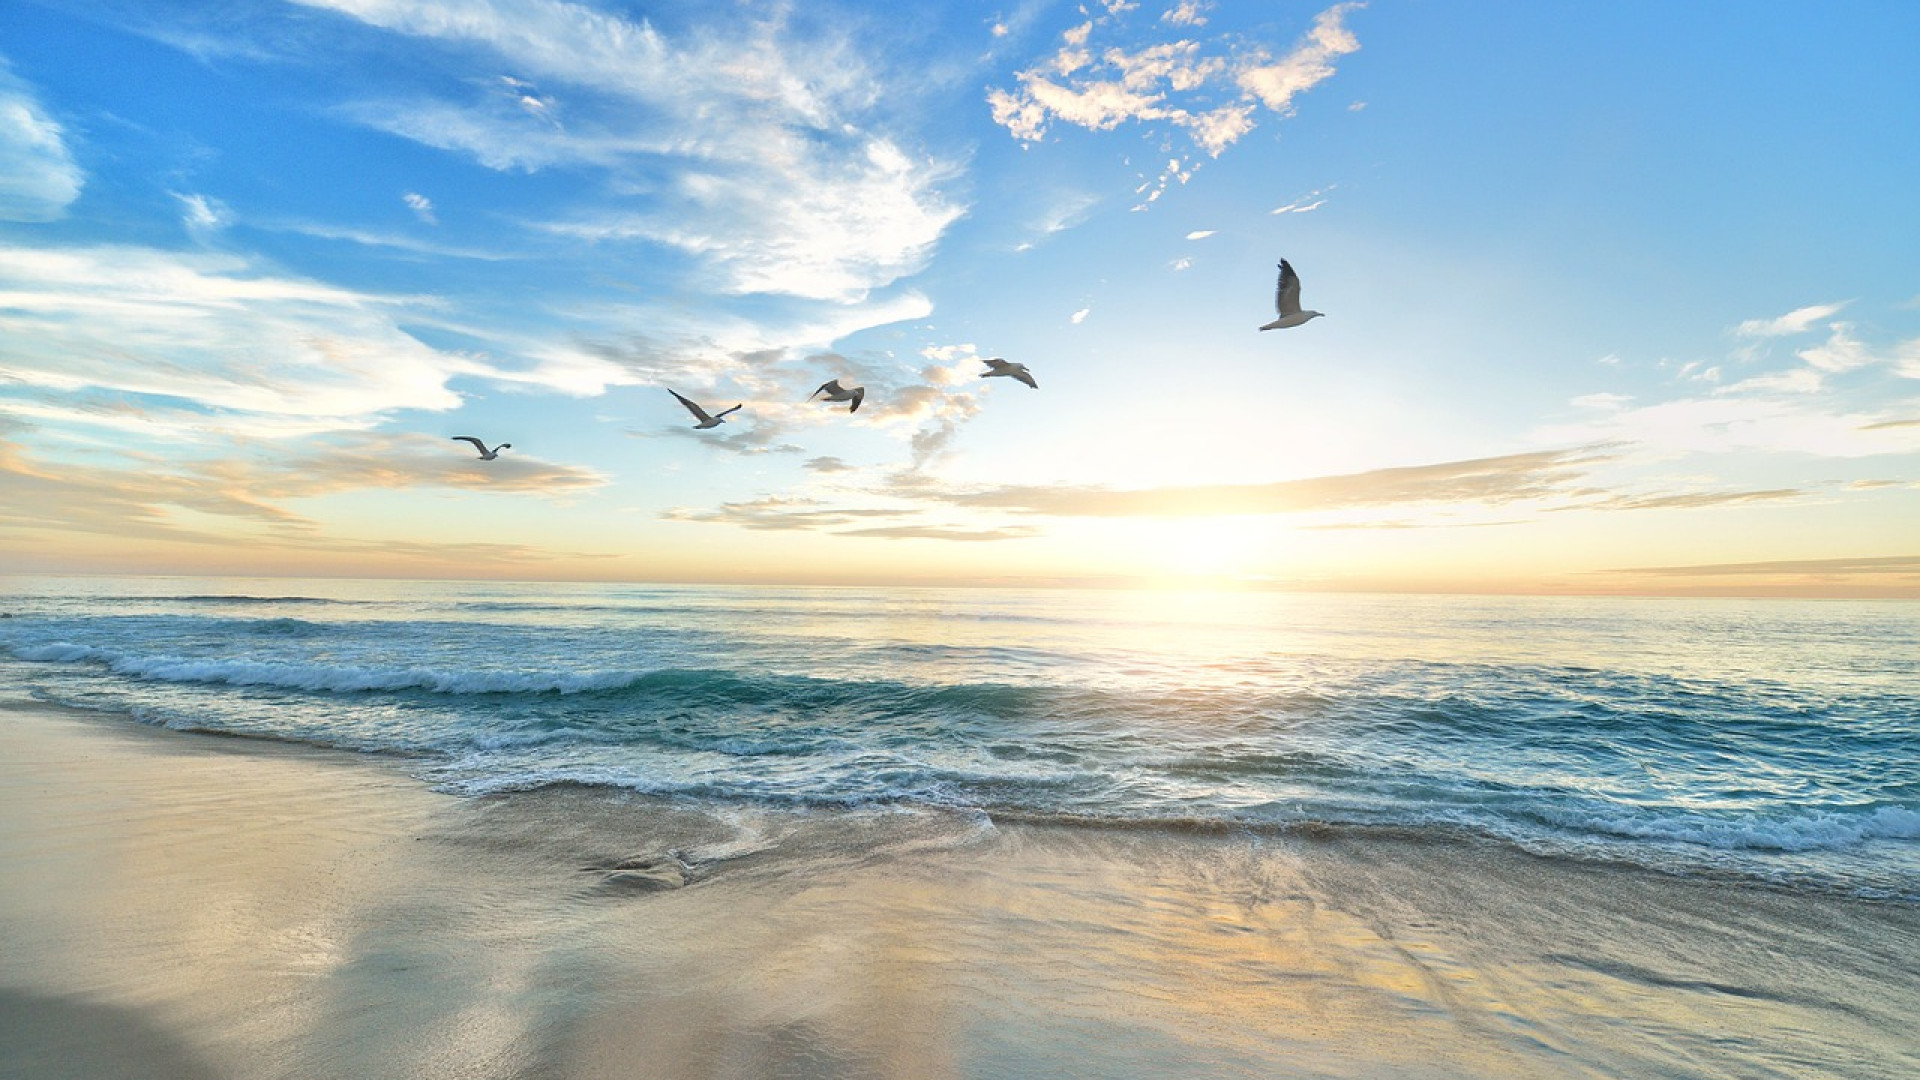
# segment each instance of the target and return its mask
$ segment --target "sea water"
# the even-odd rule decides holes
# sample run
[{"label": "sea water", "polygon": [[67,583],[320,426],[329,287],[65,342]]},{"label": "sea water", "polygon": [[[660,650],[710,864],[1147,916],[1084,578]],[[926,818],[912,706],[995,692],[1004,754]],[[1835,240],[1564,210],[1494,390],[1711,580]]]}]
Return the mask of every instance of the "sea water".
[{"label": "sea water", "polygon": [[316,744],[388,756],[432,786],[457,795],[502,795],[576,785],[636,792],[707,807],[773,807],[803,815],[888,810],[1104,828],[1384,831],[1447,842],[1494,841],[1543,855],[1920,903],[1920,605],[1904,602],[868,588],[795,588],[134,578],[0,579],[0,688],[166,728]]}]

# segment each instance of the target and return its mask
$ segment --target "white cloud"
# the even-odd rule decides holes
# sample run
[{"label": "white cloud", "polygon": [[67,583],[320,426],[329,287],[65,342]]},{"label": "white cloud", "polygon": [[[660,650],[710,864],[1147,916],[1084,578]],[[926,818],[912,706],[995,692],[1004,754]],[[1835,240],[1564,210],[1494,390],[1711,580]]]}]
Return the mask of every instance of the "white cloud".
[{"label": "white cloud", "polygon": [[549,224],[545,227],[557,233],[595,240],[645,238],[704,258],[721,273],[720,287],[732,293],[773,293],[850,303],[921,268],[945,227],[961,215],[960,207],[942,202],[932,190],[951,175],[943,166],[911,159],[886,140],[872,140],[854,157],[824,154],[789,165],[792,182],[769,182],[767,177],[692,172],[681,177],[663,210]]},{"label": "white cloud", "polygon": [[411,191],[402,194],[402,200],[422,222],[432,225],[438,223],[433,203],[427,196]]},{"label": "white cloud", "polygon": [[183,211],[183,224],[191,233],[205,233],[219,230],[231,224],[234,215],[221,201],[198,194],[185,194],[175,193],[174,197],[181,204]]},{"label": "white cloud", "polygon": [[1182,0],[1165,12],[1161,17],[1161,21],[1178,26],[1203,26],[1207,21],[1204,12],[1213,6],[1200,0]]},{"label": "white cloud", "polygon": [[[1165,121],[1186,129],[1199,148],[1213,158],[1254,129],[1256,107],[1283,115],[1291,112],[1293,99],[1332,75],[1336,59],[1359,49],[1358,39],[1343,25],[1347,13],[1363,5],[1343,2],[1320,13],[1308,34],[1294,49],[1276,59],[1264,50],[1234,52],[1235,44],[1224,38],[1205,43],[1184,39],[1132,48],[1112,46],[1097,51],[1090,43],[1096,32],[1114,30],[1128,5],[1108,5],[1108,13],[1078,25],[1063,35],[1061,48],[1016,74],[1014,88],[993,87],[987,95],[992,117],[1017,140],[1041,141],[1055,122],[1097,131],[1111,130],[1129,122]],[[1182,3],[1163,20],[1178,26],[1200,26],[1199,5]]]},{"label": "white cloud", "polygon": [[1197,240],[1207,238],[1216,235],[1216,230],[1197,230],[1189,232],[1186,236],[1186,240]]},{"label": "white cloud", "polygon": [[[432,100],[362,102],[347,112],[360,121],[426,144],[464,153],[495,169],[596,166],[637,181],[625,186],[649,199],[580,212],[549,225],[558,232],[612,241],[642,240],[674,246],[708,263],[732,293],[771,292],[849,303],[920,269],[945,229],[965,211],[938,190],[958,173],[954,164],[922,158],[864,123],[878,114],[885,96],[852,41],[829,35],[799,36],[781,10],[756,23],[670,38],[651,24],[565,2],[481,5],[428,0],[301,0],[416,39],[490,50],[518,73],[460,103]],[[563,119],[552,94],[534,92],[533,79],[573,89]]]},{"label": "white cloud", "polygon": [[66,145],[63,128],[45,113],[26,84],[15,78],[0,58],[0,221],[43,222],[59,219],[80,193],[85,179]]},{"label": "white cloud", "polygon": [[1576,407],[1589,409],[1610,410],[1618,409],[1632,400],[1631,396],[1613,393],[1602,392],[1576,397],[1569,402]]},{"label": "white cloud", "polygon": [[1733,332],[1743,337],[1775,337],[1796,335],[1805,332],[1815,323],[1832,316],[1847,306],[1850,300],[1832,303],[1805,306],[1773,319],[1756,319],[1743,321]]},{"label": "white cloud", "polygon": [[1091,308],[1082,308],[1073,313],[1070,318],[1071,324],[1078,325],[1085,321],[1091,312]]},{"label": "white cloud", "polygon": [[1831,325],[1831,332],[1827,342],[1796,351],[1796,355],[1817,370],[1826,373],[1839,373],[1854,370],[1874,363],[1876,359],[1865,344],[1853,336],[1853,328],[1849,324],[1837,322]]},{"label": "white cloud", "polygon": [[1277,61],[1251,64],[1240,69],[1235,77],[1239,85],[1270,110],[1284,115],[1291,110],[1293,99],[1335,74],[1334,60],[1359,50],[1359,40],[1344,26],[1343,19],[1351,11],[1363,6],[1359,3],[1341,3],[1320,13],[1305,41]]},{"label": "white cloud", "polygon": [[[141,410],[197,430],[276,437],[294,433],[368,428],[395,409],[451,410],[462,400],[447,384],[457,375],[498,376],[501,372],[476,357],[433,349],[399,329],[399,319],[430,307],[423,299],[358,293],[303,279],[275,276],[249,261],[230,255],[185,254],[126,246],[58,249],[0,248],[0,334],[14,343],[0,356],[0,378],[34,393],[78,400],[101,392],[142,401]],[[73,410],[69,419],[86,420],[85,410]]]}]

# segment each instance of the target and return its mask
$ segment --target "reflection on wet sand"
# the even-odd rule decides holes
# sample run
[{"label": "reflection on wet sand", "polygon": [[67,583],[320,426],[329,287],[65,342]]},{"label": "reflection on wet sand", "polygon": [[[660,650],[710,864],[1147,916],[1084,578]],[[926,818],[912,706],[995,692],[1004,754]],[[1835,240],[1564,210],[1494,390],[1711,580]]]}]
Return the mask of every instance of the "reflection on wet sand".
[{"label": "reflection on wet sand", "polygon": [[0,712],[0,1044],[8,1077],[124,1076],[441,1078],[782,1077],[864,1078],[1257,1076],[1574,1077],[1635,1075],[1896,1077],[1920,1073],[1901,1018],[1920,1014],[1920,914],[1912,909],[1536,859],[1484,844],[991,824],[974,814],[707,809],[573,790],[464,801],[432,793],[382,764],[276,746],[121,728],[32,709]]}]

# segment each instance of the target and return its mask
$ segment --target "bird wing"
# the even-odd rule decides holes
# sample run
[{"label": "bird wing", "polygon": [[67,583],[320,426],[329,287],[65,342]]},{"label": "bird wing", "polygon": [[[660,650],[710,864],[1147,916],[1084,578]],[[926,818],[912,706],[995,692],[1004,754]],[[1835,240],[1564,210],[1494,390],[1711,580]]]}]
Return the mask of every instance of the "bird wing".
[{"label": "bird wing", "polygon": [[1280,270],[1277,287],[1276,304],[1279,314],[1285,316],[1297,314],[1301,311],[1300,298],[1301,283],[1297,274],[1284,258],[1279,265]]},{"label": "bird wing", "polygon": [[866,392],[864,387],[856,387],[851,392],[852,403],[850,409],[850,413],[857,412],[864,399]]},{"label": "bird wing", "polygon": [[833,395],[841,393],[841,388],[836,378],[823,384],[810,395],[808,400],[824,392]]},{"label": "bird wing", "polygon": [[452,436],[450,441],[465,441],[471,443],[479,452],[484,454],[487,451],[485,445],[478,438],[470,436]]},{"label": "bird wing", "polygon": [[723,418],[728,415],[743,408],[743,402],[723,411],[717,414],[716,418]]},{"label": "bird wing", "polygon": [[712,419],[699,405],[674,391],[669,388],[669,392],[699,420],[703,422]]},{"label": "bird wing", "polygon": [[1037,382],[1026,367],[1023,365],[1014,365],[1017,369],[1012,374],[1015,379],[1026,384],[1031,388],[1037,389]]}]

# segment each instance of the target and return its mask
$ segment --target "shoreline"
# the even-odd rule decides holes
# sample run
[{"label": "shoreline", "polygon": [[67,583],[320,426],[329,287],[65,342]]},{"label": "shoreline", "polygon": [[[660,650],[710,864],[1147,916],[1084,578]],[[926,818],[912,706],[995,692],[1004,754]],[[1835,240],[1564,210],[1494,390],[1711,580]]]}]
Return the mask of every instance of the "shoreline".
[{"label": "shoreline", "polygon": [[1381,837],[1088,829],[896,811],[833,813],[688,806],[588,789],[467,798],[437,793],[391,765],[339,750],[180,732],[22,702],[0,708],[0,1073],[22,1077],[373,1077],[830,1076],[928,1078],[1037,1075],[1112,1077],[1264,1076],[1569,1077],[1643,1075],[1900,1077],[1920,1072],[1920,1054],[1891,1034],[1920,1009],[1920,912],[1908,907],[1531,856],[1491,845],[1444,845]]}]

